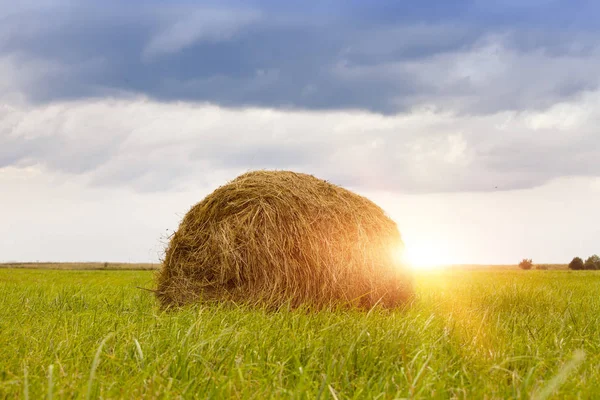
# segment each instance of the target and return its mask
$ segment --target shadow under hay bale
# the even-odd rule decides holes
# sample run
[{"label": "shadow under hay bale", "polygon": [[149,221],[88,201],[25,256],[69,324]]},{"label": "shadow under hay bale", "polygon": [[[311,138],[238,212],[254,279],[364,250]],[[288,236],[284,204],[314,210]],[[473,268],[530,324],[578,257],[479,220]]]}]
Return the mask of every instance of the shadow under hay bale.
[{"label": "shadow under hay bale", "polygon": [[254,171],[242,175],[218,189],[190,209],[170,241],[162,268],[157,276],[157,297],[163,307],[180,306],[200,301],[229,301],[275,308],[285,304],[318,308],[333,306],[352,306],[368,308],[373,306],[394,307],[404,303],[414,295],[410,276],[398,261],[397,252],[403,245],[397,226],[377,205],[363,197],[310,175],[285,171]]}]

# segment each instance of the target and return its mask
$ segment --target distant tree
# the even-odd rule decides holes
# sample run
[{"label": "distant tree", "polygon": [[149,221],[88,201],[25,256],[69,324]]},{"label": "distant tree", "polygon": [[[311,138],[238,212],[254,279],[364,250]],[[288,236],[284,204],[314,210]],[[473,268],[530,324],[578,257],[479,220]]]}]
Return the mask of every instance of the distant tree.
[{"label": "distant tree", "polygon": [[584,265],[584,269],[589,270],[596,270],[600,269],[600,257],[597,255],[593,255],[589,257],[585,261]]},{"label": "distant tree", "polygon": [[532,269],[533,265],[532,259],[523,259],[519,264],[519,268],[523,269],[524,270],[528,270]]},{"label": "distant tree", "polygon": [[535,269],[538,270],[547,270],[549,269],[549,265],[545,264],[539,264],[535,266]]},{"label": "distant tree", "polygon": [[583,260],[579,257],[575,257],[569,264],[569,269],[574,270],[583,270],[584,268],[584,264]]}]

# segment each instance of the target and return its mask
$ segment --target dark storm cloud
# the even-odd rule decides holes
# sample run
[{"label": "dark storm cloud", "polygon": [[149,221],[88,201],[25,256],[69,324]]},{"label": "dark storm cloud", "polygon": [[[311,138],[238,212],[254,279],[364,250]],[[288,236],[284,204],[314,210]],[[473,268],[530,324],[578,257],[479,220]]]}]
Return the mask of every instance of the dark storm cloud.
[{"label": "dark storm cloud", "polygon": [[[80,98],[142,94],[161,100],[184,100],[206,102],[233,107],[255,106],[314,109],[336,109],[353,108],[393,114],[420,104],[432,104],[469,113],[484,113],[507,109],[539,108],[598,86],[597,27],[592,18],[600,9],[595,3],[550,1],[509,2],[502,6],[490,6],[479,1],[429,1],[420,2],[375,1],[371,2],[342,1],[306,3],[265,1],[204,3],[200,6],[187,2],[173,2],[166,6],[158,2],[59,3],[42,7],[25,7],[9,14],[7,4],[0,13],[0,55],[21,59],[21,64],[36,63],[55,66],[51,74],[38,73],[32,78],[14,84],[30,101],[43,102]],[[510,64],[499,69],[485,45],[486,38],[502,33],[499,58],[511,54]],[[459,62],[463,54],[480,54],[475,70],[490,71],[489,75],[477,78]],[[533,72],[527,57],[534,53],[538,64]],[[571,69],[574,73],[562,74],[563,68]]]}]

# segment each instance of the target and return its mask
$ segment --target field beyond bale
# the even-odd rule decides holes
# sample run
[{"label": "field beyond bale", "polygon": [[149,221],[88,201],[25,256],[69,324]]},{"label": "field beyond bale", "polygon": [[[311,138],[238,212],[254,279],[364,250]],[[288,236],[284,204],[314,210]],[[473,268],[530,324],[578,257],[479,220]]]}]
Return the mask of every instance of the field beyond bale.
[{"label": "field beyond bale", "polygon": [[417,303],[407,311],[323,311],[311,314],[300,310],[273,313],[229,306],[195,306],[171,313],[160,311],[152,293],[136,287],[152,287],[152,271],[68,271],[0,268],[0,398],[193,398],[402,398],[556,398],[600,398],[600,271],[514,271],[450,270],[417,274]]}]

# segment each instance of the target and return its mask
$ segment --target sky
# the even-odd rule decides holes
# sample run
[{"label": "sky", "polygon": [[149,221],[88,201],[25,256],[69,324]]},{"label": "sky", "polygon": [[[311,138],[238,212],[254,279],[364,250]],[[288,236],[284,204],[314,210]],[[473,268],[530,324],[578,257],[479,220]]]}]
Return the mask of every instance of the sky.
[{"label": "sky", "polygon": [[477,0],[403,2],[378,0],[274,1],[95,1],[45,0],[16,2],[0,0],[0,261],[95,261],[154,262],[160,260],[167,239],[188,209],[213,190],[242,173],[254,169],[285,169],[310,173],[373,199],[397,222],[411,260],[417,263],[518,263],[523,257],[542,263],[567,263],[574,257],[600,253],[600,24],[600,3],[593,1],[526,0],[487,1]]}]

